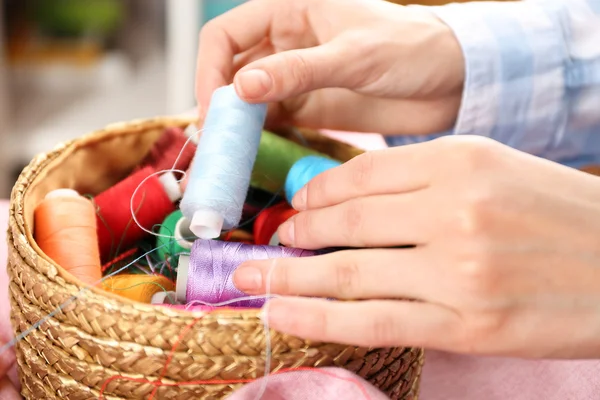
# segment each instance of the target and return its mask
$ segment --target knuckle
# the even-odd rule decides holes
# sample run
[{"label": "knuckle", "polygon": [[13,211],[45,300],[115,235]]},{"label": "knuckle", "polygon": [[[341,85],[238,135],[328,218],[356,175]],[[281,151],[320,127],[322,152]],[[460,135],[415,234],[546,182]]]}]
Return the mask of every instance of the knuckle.
[{"label": "knuckle", "polygon": [[355,261],[347,257],[334,267],[334,288],[337,298],[346,299],[359,296],[361,278],[360,277],[360,271],[359,267]]},{"label": "knuckle", "polygon": [[490,166],[494,162],[497,145],[497,142],[485,137],[479,136],[467,136],[462,139],[460,147],[457,152],[457,154],[462,161],[464,166],[468,168],[476,168],[479,170]]},{"label": "knuckle", "polygon": [[345,203],[344,204],[342,219],[342,224],[343,234],[347,242],[357,245],[363,244],[363,241],[361,237],[361,232],[363,232],[364,218],[364,207],[362,202],[358,199],[356,200],[351,200]]},{"label": "knuckle", "polygon": [[378,314],[380,315],[375,316],[372,322],[371,331],[371,339],[369,343],[376,346],[385,347],[394,345],[399,335],[397,324],[395,320],[388,315]]},{"label": "knuckle", "polygon": [[490,167],[495,163],[497,159],[496,155],[500,146],[498,142],[486,137],[474,135],[465,135],[455,136],[451,135],[438,138],[433,141],[433,148],[434,146],[437,154],[442,154],[445,159],[456,167],[472,172],[478,171],[484,168]]},{"label": "knuckle", "polygon": [[[272,280],[273,291],[279,294],[287,295],[292,294],[292,281],[290,272],[290,268],[280,266],[273,269],[274,272]],[[268,287],[269,273],[267,272],[264,278],[266,283],[265,287],[265,291],[268,291]]]},{"label": "knuckle", "polygon": [[495,352],[501,349],[494,348],[496,343],[502,343],[496,339],[503,330],[508,322],[507,314],[500,312],[485,312],[472,315],[467,318],[463,319],[463,334],[458,345],[464,352],[471,354],[480,354],[490,352]]},{"label": "knuckle", "polygon": [[295,242],[294,245],[301,247],[304,247],[309,242],[319,238],[319,230],[317,220],[314,216],[312,212],[303,212],[293,217]]},{"label": "knuckle", "polygon": [[452,218],[452,226],[454,227],[455,233],[459,238],[468,241],[479,241],[486,238],[490,234],[493,224],[495,215],[498,209],[498,197],[494,189],[489,184],[484,184],[464,190],[460,199],[461,203],[456,209],[455,214],[455,218]]},{"label": "knuckle", "polygon": [[317,206],[322,203],[327,201],[330,186],[331,186],[329,178],[327,173],[323,173],[318,175],[307,183],[306,188],[306,205],[309,207]]},{"label": "knuckle", "polygon": [[313,81],[314,74],[311,66],[299,52],[294,51],[284,54],[285,65],[289,66],[289,70],[291,78],[287,82],[293,82],[298,90],[306,90],[310,88]]},{"label": "knuckle", "polygon": [[353,167],[352,170],[352,182],[354,186],[360,190],[364,190],[364,188],[368,187],[371,182],[373,173],[375,168],[375,158],[372,153],[366,152],[368,153],[364,153],[352,160]]},{"label": "knuckle", "polygon": [[[457,289],[466,295],[470,298],[474,298],[481,302],[486,302],[490,299],[495,290],[498,280],[498,275],[492,263],[486,258],[476,255],[470,260],[466,260],[459,263],[457,274],[458,278],[458,282]],[[480,303],[480,306],[486,306],[482,303]]]}]

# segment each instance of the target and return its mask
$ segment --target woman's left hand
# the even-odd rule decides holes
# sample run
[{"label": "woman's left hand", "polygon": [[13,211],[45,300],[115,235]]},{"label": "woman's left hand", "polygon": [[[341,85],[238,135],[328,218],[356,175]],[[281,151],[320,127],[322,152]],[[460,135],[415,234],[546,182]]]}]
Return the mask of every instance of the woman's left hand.
[{"label": "woman's left hand", "polygon": [[[350,301],[331,301],[313,298],[283,297],[269,301],[268,320],[273,329],[309,339],[377,347],[414,346],[477,354],[554,358],[600,357],[600,178],[526,154],[485,138],[453,136],[413,145],[367,153],[317,177],[295,196],[293,204],[301,212],[278,230],[281,241],[290,246],[311,249],[341,246],[370,248],[341,251],[322,256],[246,262],[233,276],[237,286],[250,294],[266,293],[269,277],[271,293],[289,296],[337,298]],[[403,245],[416,245],[412,248],[389,248]]]}]

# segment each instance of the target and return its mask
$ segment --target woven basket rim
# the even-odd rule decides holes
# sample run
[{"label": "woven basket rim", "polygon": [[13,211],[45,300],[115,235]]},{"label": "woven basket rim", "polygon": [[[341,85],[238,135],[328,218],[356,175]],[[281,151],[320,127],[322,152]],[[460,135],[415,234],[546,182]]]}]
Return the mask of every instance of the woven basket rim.
[{"label": "woven basket rim", "polygon": [[[159,363],[161,367],[168,354],[174,354],[165,379],[183,382],[189,377],[212,379],[213,374],[227,380],[231,374],[243,374],[250,377],[259,377],[260,365],[256,360],[263,360],[267,334],[272,343],[272,370],[307,365],[313,367],[336,365],[349,369],[381,388],[416,400],[424,354],[423,349],[413,348],[375,349],[306,340],[273,331],[265,332],[259,309],[219,309],[209,312],[174,309],[136,302],[91,286],[86,294],[51,317],[22,342],[17,342],[17,358],[24,395],[33,398],[54,398],[57,392],[63,397],[71,393],[77,398],[97,392],[99,379],[104,380],[115,374],[158,378],[159,371],[152,369]],[[160,131],[173,126],[185,127],[198,119],[184,116],[151,118],[113,124],[57,146],[53,150],[35,157],[19,176],[11,195],[8,236],[11,316],[16,335],[25,332],[81,291],[84,285],[42,254],[32,240],[28,206],[53,185],[51,179],[46,186],[35,189],[39,182],[79,149],[121,136],[148,133],[146,144]],[[136,398],[149,387],[124,381],[115,383],[104,398]],[[217,385],[190,390],[204,399],[230,392],[236,385]],[[206,369],[188,368],[193,360],[208,360],[214,367]],[[354,156],[354,148],[347,152],[334,144],[341,157]],[[317,137],[311,145],[326,147],[332,143],[321,142]],[[143,143],[130,137],[122,142],[128,145]],[[122,165],[127,168],[138,159],[139,151],[131,162]],[[110,151],[111,145],[98,147]],[[99,188],[110,182],[101,181]]]}]

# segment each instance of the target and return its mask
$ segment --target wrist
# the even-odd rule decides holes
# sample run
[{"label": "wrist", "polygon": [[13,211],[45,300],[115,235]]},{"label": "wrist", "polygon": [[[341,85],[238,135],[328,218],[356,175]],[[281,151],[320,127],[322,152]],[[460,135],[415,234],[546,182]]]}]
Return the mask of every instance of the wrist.
[{"label": "wrist", "polygon": [[428,78],[424,83],[421,95],[425,97],[443,97],[462,96],[466,73],[466,64],[461,45],[452,28],[427,7],[421,6],[407,6],[414,13],[415,17],[420,23],[422,30],[421,40],[418,51],[422,60],[425,70],[429,69]]}]

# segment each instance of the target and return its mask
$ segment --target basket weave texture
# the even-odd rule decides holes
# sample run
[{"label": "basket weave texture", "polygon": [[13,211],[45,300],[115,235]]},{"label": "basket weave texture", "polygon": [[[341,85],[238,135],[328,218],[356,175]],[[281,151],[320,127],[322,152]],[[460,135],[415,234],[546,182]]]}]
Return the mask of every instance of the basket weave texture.
[{"label": "basket weave texture", "polygon": [[[73,188],[82,193],[98,193],[124,177],[141,161],[166,126],[187,126],[189,119],[158,118],[117,124],[60,146],[51,152],[36,157],[24,170],[14,187],[11,199],[8,237],[11,314],[15,335],[28,334],[15,345],[23,396],[28,399],[99,399],[137,399],[147,398],[156,389],[154,399],[223,399],[242,384],[171,385],[176,383],[206,380],[216,381],[260,378],[264,374],[265,334],[257,311],[221,311],[202,316],[133,302],[95,289],[82,291],[81,283],[47,258],[36,245],[32,237],[34,208],[48,191],[61,187]],[[272,371],[303,366],[308,367],[341,366],[357,373],[397,400],[416,400],[424,352],[420,349],[401,348],[389,349],[368,349],[336,344],[311,342],[272,331]],[[344,160],[361,153],[357,149],[325,138],[311,131],[301,131],[310,146]],[[31,328],[45,317],[44,321],[36,330]],[[279,132],[293,140],[293,133]],[[160,378],[166,385],[154,385]]]}]

